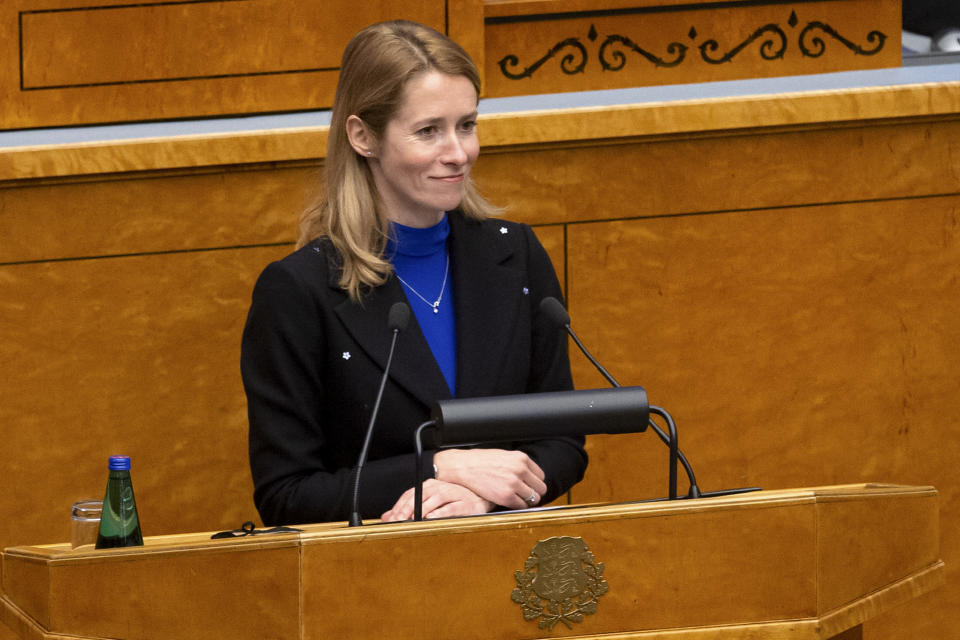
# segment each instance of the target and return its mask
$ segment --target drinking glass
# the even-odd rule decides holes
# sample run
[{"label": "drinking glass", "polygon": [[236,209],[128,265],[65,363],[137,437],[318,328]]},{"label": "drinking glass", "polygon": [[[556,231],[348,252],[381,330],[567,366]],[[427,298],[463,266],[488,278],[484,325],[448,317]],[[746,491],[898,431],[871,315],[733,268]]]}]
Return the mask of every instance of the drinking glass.
[{"label": "drinking glass", "polygon": [[73,503],[71,510],[71,544],[74,549],[86,545],[92,545],[96,543],[102,513],[103,501],[95,499],[85,499]]}]

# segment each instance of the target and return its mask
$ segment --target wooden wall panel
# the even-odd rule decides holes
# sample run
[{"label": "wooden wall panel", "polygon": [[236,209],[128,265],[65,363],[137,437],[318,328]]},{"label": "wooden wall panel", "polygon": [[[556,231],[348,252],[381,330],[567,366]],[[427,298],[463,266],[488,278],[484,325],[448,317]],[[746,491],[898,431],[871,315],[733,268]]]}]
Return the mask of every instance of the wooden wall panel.
[{"label": "wooden wall panel", "polygon": [[[765,488],[890,479],[937,485],[942,490],[944,531],[960,520],[955,464],[960,448],[954,443],[960,406],[955,391],[960,362],[952,345],[960,342],[960,244],[960,166],[955,149],[960,136],[960,119],[949,116],[637,137],[626,136],[596,144],[528,145],[486,152],[476,170],[479,185],[515,219],[566,226],[565,263],[567,293],[576,330],[620,383],[645,385],[654,403],[668,408],[680,423],[683,447],[695,465],[703,489],[761,485]],[[667,451],[652,435],[592,437],[587,445],[592,459],[585,481],[572,490],[572,502],[663,496],[667,489]],[[900,638],[911,633],[941,637],[960,596],[954,589],[925,597],[920,609],[896,610],[867,625],[870,638]],[[574,375],[579,387],[606,386],[600,375],[573,351]],[[960,546],[944,539],[945,558],[960,558]]]},{"label": "wooden wall panel", "polygon": [[777,1],[686,3],[659,0],[611,1],[606,2],[502,0],[488,1],[485,7],[485,68],[488,97],[590,90],[832,72],[843,70],[900,66],[901,3],[884,0],[858,0],[787,3]]},{"label": "wooden wall panel", "polygon": [[195,250],[269,243],[293,243],[297,235],[297,214],[319,193],[322,177],[316,163],[278,167],[251,166],[198,172],[108,177],[97,180],[67,180],[54,183],[0,189],[0,263],[7,263],[171,251]]},{"label": "wooden wall panel", "polygon": [[[315,73],[338,67],[348,33],[344,29],[333,37],[317,38],[333,20],[344,20],[356,25],[370,14],[347,12],[343,3],[329,5],[324,16],[310,7],[310,3],[284,4],[277,2],[219,2],[190,3],[168,2],[125,6],[88,4],[70,8],[22,11],[19,15],[23,90],[62,89],[109,85],[126,85],[200,78],[237,77],[284,73]],[[243,41],[233,40],[237,34],[244,34]],[[268,23],[275,31],[262,29]]]},{"label": "wooden wall panel", "polygon": [[132,455],[134,484],[145,535],[234,528],[255,517],[246,448],[246,409],[239,373],[239,341],[253,283],[262,266],[290,251],[288,246],[253,249],[218,250],[4,266],[0,272],[0,328],[4,377],[0,415],[4,441],[3,468],[17,489],[0,495],[0,540],[5,548],[12,541],[32,540],[54,542],[70,539],[69,508],[73,500],[102,495],[106,480],[106,457],[118,453]]},{"label": "wooden wall panel", "polygon": [[900,3],[887,0],[826,0],[785,3],[780,0],[693,2],[670,0],[433,0],[366,2],[305,0],[204,0],[148,2],[119,0],[99,4],[82,0],[9,0],[0,7],[0,129],[10,129],[320,109],[331,106],[342,49],[350,37],[363,26],[383,20],[406,17],[449,33],[469,51],[482,73],[487,97],[816,73],[900,66]]},{"label": "wooden wall panel", "polygon": [[[955,192],[957,177],[955,142],[960,136],[960,121],[953,116],[930,121],[806,126],[789,129],[758,129],[668,136],[623,137],[601,143],[533,146],[485,153],[475,169],[478,183],[495,201],[506,205],[507,215],[530,222],[569,223],[640,216],[674,215],[893,198]],[[924,171],[916,170],[921,157]]]},{"label": "wooden wall panel", "polygon": [[565,228],[561,225],[542,225],[534,228],[535,233],[549,255],[563,287],[564,281],[566,250]]},{"label": "wooden wall panel", "polygon": [[[960,450],[950,444],[936,445],[936,433],[955,424],[960,405],[947,372],[960,368],[960,358],[949,346],[960,339],[960,300],[956,296],[960,258],[960,196],[923,199],[923,215],[917,215],[918,201],[854,204],[572,225],[568,231],[569,301],[582,338],[622,383],[645,385],[653,402],[673,412],[703,488],[717,489],[756,484],[771,488],[801,484],[824,485],[890,477],[919,481],[936,460],[945,468]],[[655,438],[612,436],[594,443],[596,453],[586,481],[574,490],[575,501],[661,495],[666,453]],[[583,359],[574,360],[578,381],[586,387],[604,384]],[[624,484],[622,475],[609,470],[629,468],[640,458],[658,470],[633,474],[636,484]],[[948,501],[956,489],[948,485],[940,488]],[[917,467],[917,456],[928,462]]]},{"label": "wooden wall panel", "polygon": [[[477,182],[491,201],[508,206],[507,217],[534,224],[565,284],[576,330],[621,383],[639,383],[680,422],[682,442],[706,490],[757,484],[769,488],[862,481],[932,484],[941,489],[942,531],[959,527],[957,458],[958,294],[960,195],[960,87],[928,86],[484,117]],[[120,446],[134,456],[134,476],[147,534],[233,527],[252,516],[243,395],[238,372],[239,338],[254,278],[267,262],[290,251],[298,213],[318,182],[322,130],[254,135],[0,151],[0,426],[3,468],[17,478],[17,491],[0,492],[0,547],[67,540],[69,502],[103,490],[103,458]],[[588,478],[572,492],[575,502],[657,496],[666,493],[666,451],[648,435],[591,439]],[[870,638],[945,637],[942,625],[957,629],[960,589],[950,586],[867,626]],[[960,562],[960,542],[945,535],[942,550],[952,585]],[[573,352],[575,379],[583,387],[604,385],[586,362]]]},{"label": "wooden wall panel", "polygon": [[[100,3],[78,0],[16,0],[0,5],[0,104],[4,104],[0,129],[6,129],[328,108],[332,103],[342,50],[354,33],[373,22],[404,17],[446,31],[448,18],[446,4],[435,0],[356,2],[345,0],[259,0],[252,2],[225,0],[160,1],[116,0]],[[459,32],[469,34],[481,28],[478,15],[475,29],[463,25]],[[457,16],[466,13],[455,3]]]}]

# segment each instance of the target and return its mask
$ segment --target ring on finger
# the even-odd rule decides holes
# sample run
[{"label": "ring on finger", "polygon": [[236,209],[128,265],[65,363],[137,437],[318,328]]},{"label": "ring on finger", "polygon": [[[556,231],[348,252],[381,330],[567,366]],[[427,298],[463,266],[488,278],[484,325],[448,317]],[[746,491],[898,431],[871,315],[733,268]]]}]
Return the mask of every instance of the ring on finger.
[{"label": "ring on finger", "polygon": [[526,498],[526,502],[532,506],[533,505],[539,500],[539,496],[536,491],[532,491],[530,497]]}]

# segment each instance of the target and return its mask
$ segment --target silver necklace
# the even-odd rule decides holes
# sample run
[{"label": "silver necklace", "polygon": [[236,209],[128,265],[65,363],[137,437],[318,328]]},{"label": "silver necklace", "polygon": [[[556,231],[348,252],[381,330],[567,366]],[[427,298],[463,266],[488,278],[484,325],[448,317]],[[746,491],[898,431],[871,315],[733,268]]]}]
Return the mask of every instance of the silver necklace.
[{"label": "silver necklace", "polygon": [[446,257],[446,263],[442,286],[438,298],[432,303],[422,295],[408,283],[394,270],[394,273],[400,282],[404,285],[426,304],[432,308],[435,314],[439,314],[439,306],[445,290],[449,267],[449,253]]}]

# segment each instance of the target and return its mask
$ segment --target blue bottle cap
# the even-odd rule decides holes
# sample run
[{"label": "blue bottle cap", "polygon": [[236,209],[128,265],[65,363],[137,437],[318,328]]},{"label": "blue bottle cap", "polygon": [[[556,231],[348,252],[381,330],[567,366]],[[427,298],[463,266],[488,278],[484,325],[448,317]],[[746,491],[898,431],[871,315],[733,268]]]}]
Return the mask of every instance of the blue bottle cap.
[{"label": "blue bottle cap", "polygon": [[130,470],[130,457],[128,456],[116,455],[118,456],[110,456],[109,461],[109,470]]}]

